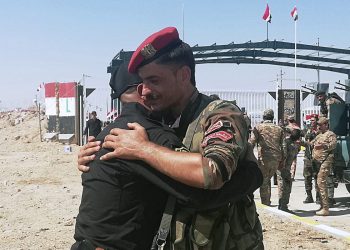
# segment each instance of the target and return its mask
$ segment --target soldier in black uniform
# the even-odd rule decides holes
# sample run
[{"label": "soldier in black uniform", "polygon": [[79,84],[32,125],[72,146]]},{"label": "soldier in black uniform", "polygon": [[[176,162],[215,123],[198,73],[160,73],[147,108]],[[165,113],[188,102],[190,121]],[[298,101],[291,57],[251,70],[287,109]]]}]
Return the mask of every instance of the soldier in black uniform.
[{"label": "soldier in black uniform", "polygon": [[87,121],[85,130],[84,131],[84,135],[90,136],[94,136],[95,137],[101,132],[102,128],[102,121],[97,118],[97,114],[96,111],[92,111],[91,114],[91,118]]},{"label": "soldier in black uniform", "polygon": [[[144,162],[115,159],[107,161],[101,161],[99,157],[110,151],[102,149],[97,152],[96,159],[89,164],[90,171],[82,174],[83,193],[75,230],[75,238],[77,242],[73,245],[71,249],[94,249],[98,247],[112,249],[149,249],[158,228],[168,194],[176,197],[179,203],[185,203],[190,206],[202,207],[225,199],[220,194],[190,187],[179,183],[149,167]],[[112,128],[127,128],[127,122],[137,122],[144,126],[151,141],[170,148],[182,148],[182,143],[175,135],[173,130],[157,121],[157,117],[151,114],[148,108],[144,106],[142,100],[136,90],[140,79],[134,75],[127,74],[127,63],[119,68],[117,75],[113,74],[110,84],[115,91],[113,97],[118,98],[123,102],[123,109],[121,115],[101,133],[96,139],[101,142]],[[252,176],[247,166],[248,171],[242,170],[231,183],[230,191],[226,193],[228,197],[235,197],[239,198],[245,195],[245,190],[250,193],[257,188],[252,184],[250,189],[246,183],[240,183],[238,179]]]},{"label": "soldier in black uniform", "polygon": [[[90,163],[90,172],[82,174],[83,193],[74,236],[77,242],[72,249],[92,249],[98,247],[112,249],[123,249],[127,250],[134,249],[150,249],[152,239],[158,227],[167,197],[166,193],[148,181],[140,175],[140,170],[145,163],[138,161],[118,160],[102,161],[98,158],[109,151],[102,148],[97,154],[97,158]],[[142,105],[142,101],[136,91],[137,85],[140,81],[138,77],[134,76],[128,81],[116,81],[125,86],[117,86],[116,92],[123,102],[123,110],[120,116],[100,134],[96,139],[101,142],[111,129],[116,127],[127,128],[127,122],[136,121],[144,125],[147,129],[150,140],[169,148],[180,148],[182,145],[171,129],[152,119],[149,115],[149,110]],[[118,72],[126,71],[126,67]],[[122,77],[120,73],[117,77]]]}]

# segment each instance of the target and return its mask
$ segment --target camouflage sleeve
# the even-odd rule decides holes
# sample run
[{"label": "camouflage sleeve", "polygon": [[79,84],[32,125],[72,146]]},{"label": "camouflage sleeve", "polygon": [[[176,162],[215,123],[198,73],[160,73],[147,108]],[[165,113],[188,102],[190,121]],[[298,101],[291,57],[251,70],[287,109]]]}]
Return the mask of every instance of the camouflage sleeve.
[{"label": "camouflage sleeve", "polygon": [[282,151],[282,160],[284,160],[286,158],[287,154],[287,146],[285,134],[283,129],[281,129],[280,138],[280,147]]},{"label": "camouflage sleeve", "polygon": [[336,147],[337,143],[336,135],[332,132],[330,132],[328,138],[329,142],[328,147],[330,151],[334,151]]},{"label": "camouflage sleeve", "polygon": [[256,127],[254,127],[254,129],[252,131],[251,137],[249,139],[249,143],[252,145],[253,149],[258,142],[258,140],[259,136],[258,131]]},{"label": "camouflage sleeve", "polygon": [[231,178],[237,167],[237,163],[242,154],[246,152],[248,141],[247,125],[239,108],[235,105],[229,102],[220,102],[214,109],[207,119],[200,124],[203,126],[203,140],[201,144],[203,155],[209,161],[203,168],[205,183],[205,188],[212,189],[218,189]]}]

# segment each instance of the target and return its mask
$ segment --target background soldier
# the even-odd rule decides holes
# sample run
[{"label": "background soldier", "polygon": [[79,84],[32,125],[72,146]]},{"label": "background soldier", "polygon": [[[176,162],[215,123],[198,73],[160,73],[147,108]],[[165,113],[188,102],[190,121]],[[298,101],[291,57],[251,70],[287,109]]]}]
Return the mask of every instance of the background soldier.
[{"label": "background soldier", "polygon": [[285,140],[286,148],[287,148],[286,152],[286,156],[285,163],[277,170],[278,190],[279,200],[279,204],[278,209],[286,212],[293,213],[288,209],[288,205],[290,197],[292,186],[291,167],[294,160],[299,151],[299,144],[298,142],[300,138],[301,130],[295,129],[291,131],[291,133]]},{"label": "background soldier", "polygon": [[334,151],[336,147],[336,136],[333,132],[328,130],[328,119],[324,117],[321,117],[318,122],[320,133],[316,137],[311,143],[313,146],[313,151],[312,153],[314,162],[318,165],[319,171],[317,177],[317,188],[320,193],[321,210],[316,213],[316,215],[326,216],[329,215],[329,209],[328,194],[327,185],[326,181],[334,162]]},{"label": "background soldier", "polygon": [[97,137],[97,135],[101,132],[102,128],[102,121],[97,118],[97,114],[96,111],[92,111],[90,115],[90,119],[87,121],[85,129],[83,134],[87,136],[86,137],[87,139],[89,135],[90,136]]},{"label": "background soldier", "polygon": [[276,125],[272,122],[274,117],[274,113],[272,109],[266,109],[263,114],[263,123],[258,124],[253,130],[252,136],[250,142],[253,146],[258,145],[258,163],[261,170],[263,174],[264,180],[262,185],[260,188],[260,195],[262,204],[267,205],[271,205],[271,180],[272,176],[276,173],[278,167],[283,163],[285,155],[285,150],[284,135],[283,130],[280,126]]},{"label": "background soldier", "polygon": [[[317,133],[317,116],[313,116],[310,120],[311,123],[307,129],[304,136],[305,140],[303,144],[305,146],[304,163],[304,168],[303,173],[304,179],[305,189],[307,196],[303,203],[313,203],[314,201],[312,194],[312,179],[315,179],[315,188],[316,186],[316,179],[317,173],[316,169],[313,165],[312,160],[312,146],[306,142],[311,142],[316,137]],[[317,192],[316,196],[319,200],[319,195]]]},{"label": "background soldier", "polygon": [[[286,135],[287,139],[292,133],[292,131],[297,130],[299,130],[299,132],[294,132],[297,133],[301,133],[301,129],[299,125],[296,123],[294,115],[291,115],[287,117],[288,124],[285,127]],[[287,166],[290,167],[291,173],[291,180],[294,181],[296,171],[297,161],[297,153],[291,163],[291,166]],[[294,145],[298,145],[298,153],[300,150],[300,146],[296,141],[292,144]]]},{"label": "background soldier", "polygon": [[[332,93],[327,95],[325,91],[317,91],[315,94],[318,99],[320,107],[321,114],[328,119],[329,115],[328,117],[329,106],[332,104],[337,104],[345,102],[336,93]],[[334,176],[334,166],[332,165],[330,169],[330,173],[327,179],[328,196],[329,202],[330,207],[331,207],[335,204],[334,195],[334,189],[336,185],[336,184]]]},{"label": "background soldier", "polygon": [[328,115],[329,105],[333,104],[342,103],[343,101],[339,96],[336,98],[332,96],[329,95],[327,96],[325,91],[317,91],[315,94],[319,102],[320,108],[321,113],[323,116],[328,118]]}]

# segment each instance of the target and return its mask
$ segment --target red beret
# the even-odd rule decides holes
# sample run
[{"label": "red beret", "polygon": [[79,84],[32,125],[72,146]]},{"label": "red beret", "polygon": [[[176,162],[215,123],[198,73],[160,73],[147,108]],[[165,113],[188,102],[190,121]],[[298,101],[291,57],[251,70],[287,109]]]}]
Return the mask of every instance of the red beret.
[{"label": "red beret", "polygon": [[136,73],[137,68],[142,65],[149,63],[157,58],[161,55],[180,45],[182,41],[179,38],[178,30],[174,27],[167,27],[153,34],[143,41],[133,54],[129,63],[128,70],[131,73]]}]

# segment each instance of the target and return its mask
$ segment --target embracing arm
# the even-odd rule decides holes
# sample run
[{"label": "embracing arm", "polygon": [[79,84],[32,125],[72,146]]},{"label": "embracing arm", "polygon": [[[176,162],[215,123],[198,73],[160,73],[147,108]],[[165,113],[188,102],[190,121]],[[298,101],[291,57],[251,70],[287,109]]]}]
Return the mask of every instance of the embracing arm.
[{"label": "embracing arm", "polygon": [[175,180],[193,187],[204,188],[203,164],[208,160],[198,153],[177,152],[156,144],[148,140],[147,134],[144,128],[140,125],[136,123],[130,123],[128,127],[132,130],[125,130],[116,128],[110,131],[110,135],[106,136],[102,146],[105,148],[111,148],[115,150],[102,156],[100,160],[108,160],[114,158],[118,158],[134,160],[140,160],[145,162],[153,168]]}]

